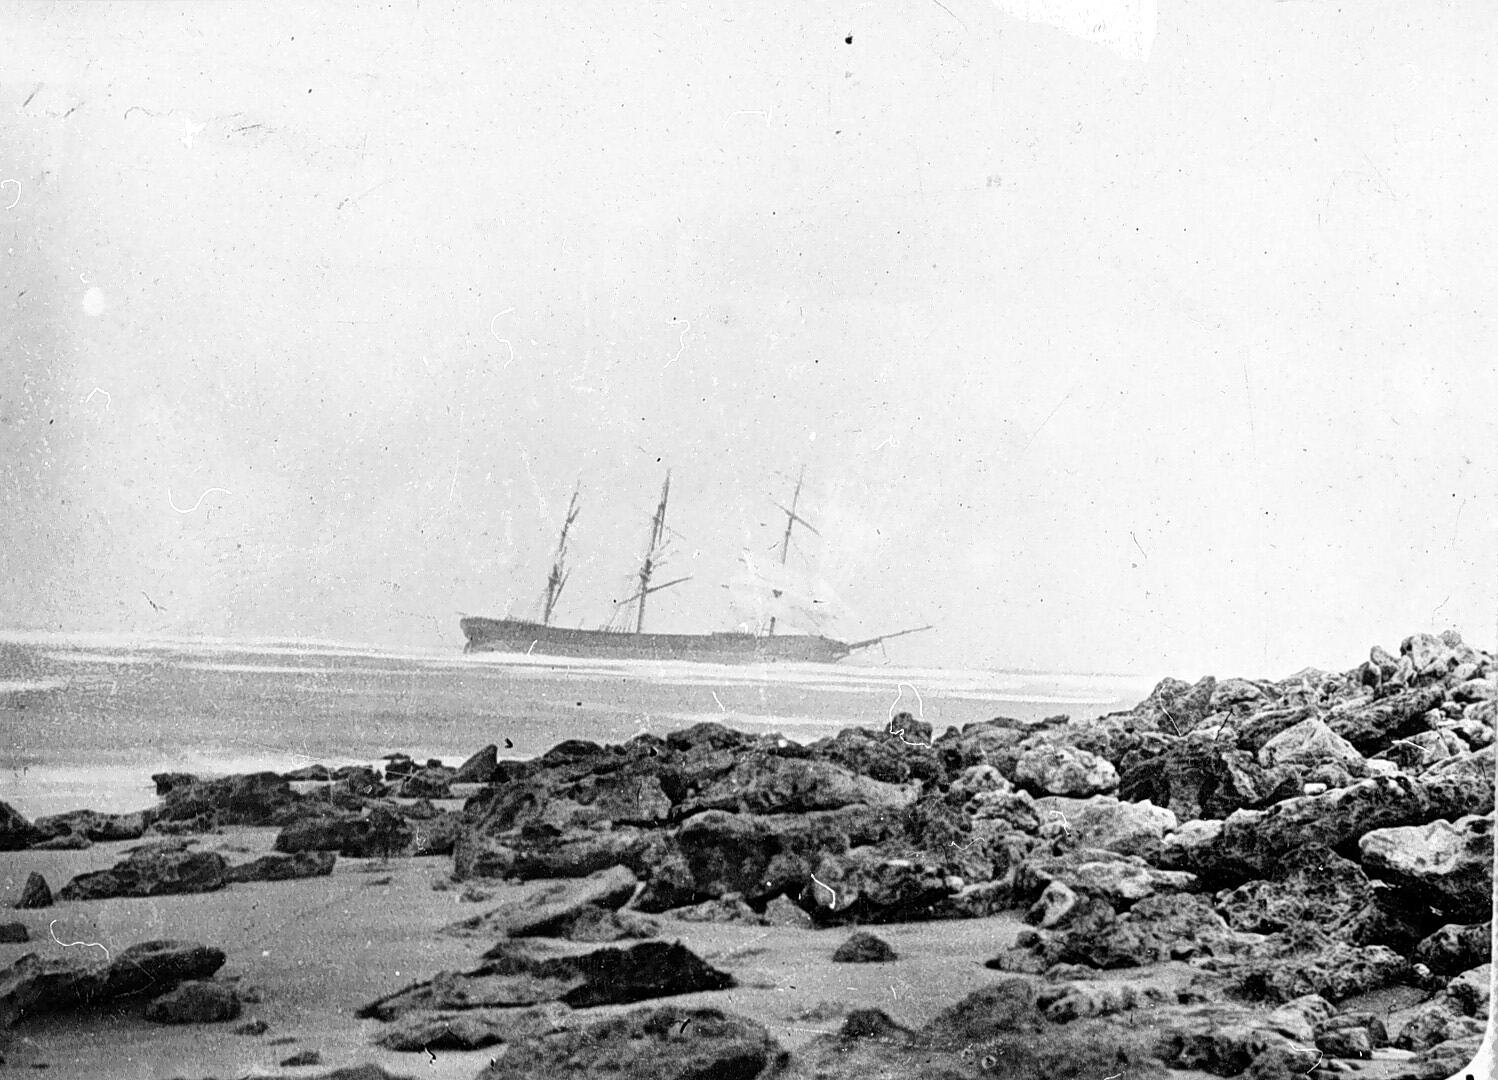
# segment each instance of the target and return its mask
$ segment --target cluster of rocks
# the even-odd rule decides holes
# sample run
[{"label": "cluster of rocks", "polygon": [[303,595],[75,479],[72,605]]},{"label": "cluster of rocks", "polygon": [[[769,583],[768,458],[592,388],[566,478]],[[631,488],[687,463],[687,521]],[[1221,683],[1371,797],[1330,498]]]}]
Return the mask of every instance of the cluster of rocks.
[{"label": "cluster of rocks", "polygon": [[[111,869],[77,877],[58,893],[63,900],[217,889],[231,882],[328,874],[335,859],[451,854],[454,881],[542,881],[527,898],[449,926],[448,933],[495,941],[473,967],[414,983],[367,1006],[360,1015],[386,1022],[380,1045],[407,1050],[508,1045],[484,1077],[582,1075],[603,1061],[619,1076],[973,1075],[998,1068],[1017,1076],[1159,1073],[1171,1067],[1285,1080],[1340,1060],[1404,1054],[1406,1075],[1423,1078],[1474,1054],[1490,1010],[1495,694],[1494,659],[1452,635],[1417,635],[1344,674],[1308,670],[1284,680],[1164,680],[1136,708],[1090,720],[984,721],[941,733],[902,713],[883,731],[853,728],[806,745],[709,723],[611,746],[571,739],[528,761],[500,760],[491,745],[456,769],[392,754],[381,771],[356,766],[208,780],[159,775],[160,805],[139,815],[72,814],[29,822],[0,803],[0,847],[61,846],[163,833]],[[1006,975],[916,1031],[873,1011],[850,1014],[842,1030],[788,1056],[758,1023],[709,1009],[653,1006],[591,1022],[582,1010],[731,987],[734,979],[665,936],[663,918],[827,927],[978,917],[1020,910],[1031,927],[986,964]],[[238,866],[191,848],[183,835],[227,825],[276,826],[275,855]],[[1358,1003],[1365,994],[1396,987],[1426,999],[1396,1031]],[[1185,964],[1185,990],[1111,983],[1099,971]],[[832,956],[838,962],[898,962],[887,942],[859,931]],[[480,784],[459,812],[434,807],[457,784]],[[1130,1016],[1147,1008],[1147,1030]]]}]

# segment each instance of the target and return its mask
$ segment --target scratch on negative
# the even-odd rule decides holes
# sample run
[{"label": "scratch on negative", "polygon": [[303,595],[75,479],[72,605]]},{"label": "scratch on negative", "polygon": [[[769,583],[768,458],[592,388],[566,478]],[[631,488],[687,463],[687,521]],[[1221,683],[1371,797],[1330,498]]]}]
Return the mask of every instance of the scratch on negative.
[{"label": "scratch on negative", "polygon": [[21,184],[19,180],[13,179],[7,179],[0,182],[0,188],[13,183],[17,188],[16,196],[12,203],[4,208],[8,210],[13,209],[19,203],[21,195]]},{"label": "scratch on negative", "polygon": [[715,691],[710,691],[720,710],[726,712],[726,708],[718,697]]},{"label": "scratch on negative", "polygon": [[684,350],[685,346],[685,338],[691,327],[691,321],[683,319],[685,325],[680,333],[679,338],[679,347],[677,353],[666,363],[666,367],[677,361]]},{"label": "scratch on negative", "polygon": [[55,925],[58,920],[54,919],[49,924],[49,933],[55,943],[65,948],[74,946],[97,947],[103,950],[107,961],[111,960],[108,948],[103,943],[83,941],[63,942],[55,935]]},{"label": "scratch on negative", "polygon": [[[914,742],[904,737],[904,728],[897,729],[894,727],[895,711],[899,704],[901,692],[904,687],[909,687],[917,699],[917,720],[924,722],[924,714],[923,703],[917,687],[910,683],[900,682],[897,686],[897,697],[888,710],[888,731],[909,745],[923,746],[929,744],[920,742]],[[934,739],[929,745],[934,745]]]},{"label": "scratch on negative", "polygon": [[835,910],[837,906],[837,895],[831,887],[817,879],[814,873],[810,876],[815,883],[828,891],[832,898],[832,902],[831,907]]},{"label": "scratch on negative", "polygon": [[217,487],[210,487],[203,492],[195,503],[189,508],[184,509],[177,506],[173,500],[169,487],[167,490],[169,504],[173,510],[181,514],[185,514],[193,512],[200,506],[204,498],[209,494],[215,492],[219,492],[228,495],[232,495],[232,493],[225,489]]}]

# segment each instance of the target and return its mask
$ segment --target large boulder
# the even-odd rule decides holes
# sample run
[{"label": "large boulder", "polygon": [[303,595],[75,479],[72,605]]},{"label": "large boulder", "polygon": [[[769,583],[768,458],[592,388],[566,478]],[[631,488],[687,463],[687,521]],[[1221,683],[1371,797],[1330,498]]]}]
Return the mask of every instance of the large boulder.
[{"label": "large boulder", "polygon": [[1060,962],[1104,969],[1146,966],[1169,960],[1185,960],[1193,957],[1226,956],[1245,951],[1246,943],[1235,934],[1201,897],[1190,895],[1151,896],[1141,900],[1120,917],[1108,903],[1093,897],[1084,897],[1056,932],[1025,931],[1018,937],[1016,947],[987,962],[987,966],[1003,970],[1042,971]]},{"label": "large boulder", "polygon": [[865,728],[855,727],[841,730],[834,736],[811,743],[807,749],[814,758],[838,765],[859,776],[890,784],[903,784],[912,780],[929,781],[941,776],[941,764],[936,748],[928,743],[906,741],[888,732],[875,732]]},{"label": "large boulder", "polygon": [[1267,768],[1283,764],[1311,767],[1328,762],[1343,766],[1353,775],[1359,775],[1364,766],[1364,758],[1351,743],[1337,734],[1318,717],[1312,716],[1293,725],[1266,741],[1258,750],[1257,756],[1260,764]]},{"label": "large boulder", "polygon": [[1095,796],[1086,800],[1052,796],[1035,799],[1034,806],[1043,821],[1060,823],[1069,842],[1081,847],[1103,849],[1126,855],[1136,855],[1151,861],[1157,860],[1161,852],[1164,836],[1178,827],[1175,813],[1150,803],[1122,801],[1109,796]]},{"label": "large boulder", "polygon": [[133,945],[107,960],[96,956],[76,958],[70,956],[26,954],[0,973],[0,1030],[28,1017],[66,1010],[151,990],[159,993],[184,980],[208,978],[226,961],[221,950],[185,942],[159,941]]},{"label": "large boulder", "polygon": [[1201,733],[1175,742],[1163,754],[1127,763],[1118,786],[1121,798],[1169,808],[1181,822],[1203,818],[1222,818],[1239,809],[1264,806],[1301,792],[1301,774],[1294,765],[1280,764],[1265,769],[1250,752],[1237,749],[1229,740],[1215,741]]},{"label": "large boulder", "polygon": [[761,1024],[713,1009],[664,1007],[633,1011],[548,1035],[516,1041],[479,1074],[476,1080],[554,1080],[558,1078],[607,1076],[619,1080],[750,1080],[780,1069],[787,1056]]},{"label": "large boulder", "polygon": [[388,857],[410,854],[416,835],[416,829],[404,816],[389,806],[376,805],[364,816],[343,815],[308,818],[293,822],[281,830],[274,843],[275,851],[291,854],[308,851],[334,851],[346,857],[361,858]]},{"label": "large boulder", "polygon": [[1309,924],[1298,926],[1251,944],[1246,955],[1215,963],[1215,969],[1233,978],[1238,994],[1249,999],[1284,1003],[1306,995],[1317,995],[1333,1003],[1404,981],[1410,974],[1410,962],[1392,950],[1381,945],[1357,946],[1338,940],[1319,927]]},{"label": "large boulder", "polygon": [[227,957],[222,950],[196,943],[173,940],[158,940],[138,943],[114,955],[105,972],[103,995],[112,998],[162,990],[184,981],[208,979],[223,966]]},{"label": "large boulder", "polygon": [[1036,853],[1024,859],[1017,868],[1014,878],[1014,892],[1017,900],[1025,902],[1037,896],[1052,883],[1062,883],[1078,895],[1096,897],[1121,910],[1148,896],[1191,891],[1196,886],[1197,878],[1188,872],[1159,870],[1136,856],[1128,856],[1101,849],[1079,848],[1059,854]]},{"label": "large boulder", "polygon": [[1380,699],[1358,698],[1335,705],[1327,715],[1326,722],[1331,731],[1346,740],[1362,754],[1366,756],[1387,748],[1394,740],[1414,735],[1429,728],[1428,714],[1439,707],[1444,699],[1444,689],[1432,686],[1402,691]]},{"label": "large boulder", "polygon": [[1312,846],[1291,852],[1273,867],[1270,875],[1218,893],[1213,901],[1216,909],[1236,931],[1267,934],[1310,923],[1334,931],[1349,922],[1374,901],[1373,889],[1359,865],[1324,848]]},{"label": "large boulder", "polygon": [[498,769],[497,744],[489,744],[466,759],[457,769],[451,779],[451,783],[488,783],[494,778]]},{"label": "large boulder", "polygon": [[827,854],[818,860],[795,899],[817,924],[906,922],[945,916],[947,903],[966,883],[946,873],[941,861],[917,852],[908,857],[896,857],[877,847],[855,847],[841,854]]},{"label": "large boulder", "polygon": [[457,770],[443,766],[426,766],[416,770],[405,777],[400,786],[399,793],[401,797],[417,799],[446,799],[452,797],[450,786],[454,779]]},{"label": "large boulder", "polygon": [[1455,920],[1477,920],[1491,912],[1493,876],[1493,815],[1467,816],[1450,823],[1442,818],[1424,825],[1373,830],[1360,837],[1359,846],[1364,867]]},{"label": "large boulder", "polygon": [[896,951],[883,939],[864,931],[854,933],[835,950],[832,956],[833,963],[880,963],[889,962],[899,959]]},{"label": "large boulder", "polygon": [[82,874],[74,878],[58,892],[58,898],[64,900],[93,900],[120,897],[141,897],[214,891],[223,887],[227,880],[227,863],[221,855],[211,852],[150,848],[134,852],[109,870]]},{"label": "large boulder", "polygon": [[193,780],[168,788],[156,812],[157,821],[172,823],[190,823],[205,829],[217,826],[242,825],[262,826],[286,824],[310,811],[321,812],[316,798],[298,796],[287,780],[272,771],[210,780]]},{"label": "large boulder", "polygon": [[695,797],[685,800],[681,811],[687,814],[716,809],[758,814],[796,814],[861,805],[882,808],[895,808],[909,804],[917,795],[915,786],[890,784],[858,775],[830,761],[795,758],[767,754],[742,756],[727,774],[704,786]]},{"label": "large boulder", "polygon": [[1426,965],[1433,973],[1449,975],[1467,970],[1487,961],[1492,954],[1492,929],[1490,921],[1465,925],[1453,924],[1445,925],[1418,943],[1413,954],[1414,961]]},{"label": "large boulder", "polygon": [[1015,765],[1013,780],[1043,794],[1082,797],[1111,792],[1118,788],[1119,778],[1113,765],[1107,760],[1087,751],[1061,744],[1038,740],[1024,751]]}]

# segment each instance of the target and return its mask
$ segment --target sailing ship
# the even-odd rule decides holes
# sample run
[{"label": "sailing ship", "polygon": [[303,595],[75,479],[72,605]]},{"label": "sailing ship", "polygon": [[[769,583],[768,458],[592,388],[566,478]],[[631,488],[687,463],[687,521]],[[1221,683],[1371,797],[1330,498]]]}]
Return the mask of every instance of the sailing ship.
[{"label": "sailing ship", "polygon": [[[492,651],[549,656],[624,659],[679,660],[727,663],[807,662],[834,663],[853,653],[930,627],[910,628],[848,643],[820,633],[777,633],[787,613],[802,611],[814,626],[817,620],[806,609],[819,601],[803,596],[797,606],[795,589],[785,573],[793,531],[798,525],[816,535],[816,529],[798,513],[804,469],[788,507],[775,504],[787,517],[780,547],[780,573],[768,588],[775,608],[761,631],[741,630],[693,634],[645,632],[647,601],[653,594],[691,580],[689,576],[653,584],[653,580],[664,561],[667,538],[666,514],[671,482],[668,470],[652,520],[644,556],[635,575],[636,591],[616,604],[612,624],[598,629],[570,628],[554,625],[552,616],[570,573],[566,567],[569,537],[578,513],[578,491],[573,491],[542,597],[540,620],[467,616],[459,620],[468,652]],[[746,556],[746,567],[753,575],[756,570]]]}]

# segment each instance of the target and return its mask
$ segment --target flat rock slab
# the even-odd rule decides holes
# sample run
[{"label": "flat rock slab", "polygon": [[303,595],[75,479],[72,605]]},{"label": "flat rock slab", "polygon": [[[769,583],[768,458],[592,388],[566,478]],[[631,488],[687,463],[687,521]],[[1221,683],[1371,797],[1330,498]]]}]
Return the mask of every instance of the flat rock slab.
[{"label": "flat rock slab", "polygon": [[227,862],[216,853],[181,850],[146,849],[135,852],[111,869],[79,875],[58,891],[58,898],[64,900],[91,900],[121,897],[140,897],[213,891],[222,888],[226,882]]},{"label": "flat rock slab", "polygon": [[567,1024],[573,1010],[559,1004],[515,1009],[479,1009],[456,1011],[411,1013],[396,1020],[378,1036],[376,1043],[386,1049],[404,1052],[472,1050],[547,1034],[559,1030]]},{"label": "flat rock slab", "polygon": [[542,935],[558,930],[590,907],[613,910],[619,908],[633,896],[639,883],[634,874],[624,866],[614,866],[580,879],[561,880],[550,883],[517,902],[509,903],[445,927],[444,932],[455,936],[518,937]]},{"label": "flat rock slab", "polygon": [[414,984],[362,1008],[358,1016],[388,1021],[415,1012],[532,1005],[558,1001],[575,1008],[628,1003],[686,993],[726,989],[736,984],[732,976],[709,965],[683,946],[652,941],[626,948],[606,948],[583,954],[543,958],[507,941],[485,953],[485,965],[466,973],[441,972],[431,980]]},{"label": "flat rock slab", "polygon": [[166,990],[183,981],[208,978],[222,966],[226,958],[224,952],[211,947],[179,941],[152,941],[131,946],[111,958],[26,954],[0,973],[0,1029],[30,1016],[63,1011],[89,1004],[145,992]]}]

